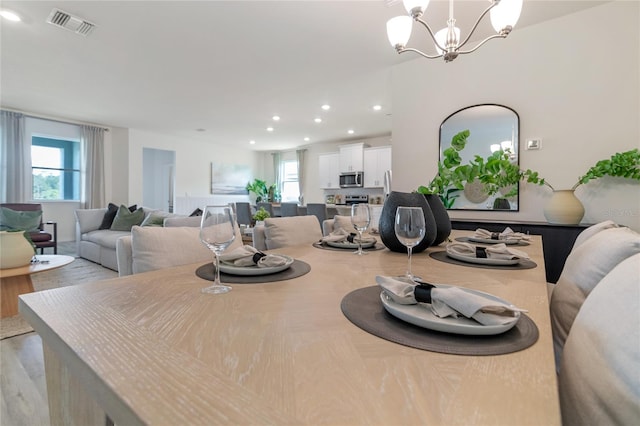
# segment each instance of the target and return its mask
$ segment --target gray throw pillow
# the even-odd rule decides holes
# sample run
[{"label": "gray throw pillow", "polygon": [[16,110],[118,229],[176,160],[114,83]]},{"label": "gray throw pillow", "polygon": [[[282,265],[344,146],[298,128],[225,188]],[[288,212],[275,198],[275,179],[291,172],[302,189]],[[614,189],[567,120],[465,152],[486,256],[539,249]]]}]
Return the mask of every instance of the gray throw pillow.
[{"label": "gray throw pillow", "polygon": [[0,207],[0,230],[20,230],[29,232],[38,231],[41,222],[42,210],[28,211],[17,211],[4,207]]},{"label": "gray throw pillow", "polygon": [[116,231],[130,231],[134,225],[140,225],[144,219],[145,215],[143,210],[144,209],[140,208],[132,212],[124,205],[121,205],[118,210],[112,224],[110,229]]}]

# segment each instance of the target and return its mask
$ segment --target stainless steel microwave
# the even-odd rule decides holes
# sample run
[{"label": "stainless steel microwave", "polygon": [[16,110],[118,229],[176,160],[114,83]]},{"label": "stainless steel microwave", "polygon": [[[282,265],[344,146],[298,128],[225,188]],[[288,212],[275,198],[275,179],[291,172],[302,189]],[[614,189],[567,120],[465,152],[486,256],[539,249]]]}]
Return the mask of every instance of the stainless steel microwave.
[{"label": "stainless steel microwave", "polygon": [[363,172],[348,172],[346,173],[342,173],[339,178],[339,184],[341,188],[363,187]]}]

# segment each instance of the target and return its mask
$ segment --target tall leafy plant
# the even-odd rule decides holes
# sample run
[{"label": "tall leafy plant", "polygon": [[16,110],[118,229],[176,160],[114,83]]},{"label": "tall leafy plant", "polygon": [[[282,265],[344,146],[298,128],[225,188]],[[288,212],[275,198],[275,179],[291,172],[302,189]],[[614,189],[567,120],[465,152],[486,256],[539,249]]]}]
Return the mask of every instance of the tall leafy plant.
[{"label": "tall leafy plant", "polygon": [[266,180],[256,179],[252,182],[248,182],[246,186],[247,191],[252,192],[256,195],[256,202],[269,201],[269,195],[275,191],[275,184],[267,185]]}]

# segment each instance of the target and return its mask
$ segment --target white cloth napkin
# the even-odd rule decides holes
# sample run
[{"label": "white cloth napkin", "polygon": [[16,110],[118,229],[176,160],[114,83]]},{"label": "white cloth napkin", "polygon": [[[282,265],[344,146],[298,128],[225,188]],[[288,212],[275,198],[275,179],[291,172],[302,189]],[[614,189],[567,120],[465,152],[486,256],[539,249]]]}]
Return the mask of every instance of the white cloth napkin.
[{"label": "white cloth napkin", "polygon": [[[347,242],[347,238],[351,234],[343,228],[340,228],[323,237],[321,241],[324,242]],[[366,243],[375,241],[375,237],[367,237],[363,235],[362,243]],[[360,238],[356,235],[353,240],[356,244]]]},{"label": "white cloth napkin", "polygon": [[268,254],[260,258],[257,264],[253,262],[253,256],[260,251],[249,245],[244,245],[244,246],[237,248],[232,251],[227,253],[223,253],[220,257],[221,262],[235,266],[242,267],[255,266],[263,268],[285,265],[288,260],[286,257],[275,254]]},{"label": "white cloth napkin", "polygon": [[[510,260],[518,258],[529,259],[529,256],[526,252],[512,248],[503,243],[499,243],[485,248],[487,258],[491,259]],[[468,243],[458,242],[452,242],[447,245],[446,248],[447,253],[450,253],[468,257],[476,258],[476,246]]]},{"label": "white cloth napkin", "polygon": [[[442,318],[451,316],[456,318],[460,315],[473,319],[483,325],[500,325],[512,321],[516,312],[527,312],[527,311],[505,303],[497,301],[479,294],[472,293],[460,287],[436,287],[431,290],[431,310],[434,315]],[[393,277],[377,276],[376,281],[385,291],[393,301],[399,304],[417,304],[414,295],[415,282],[403,277]]]},{"label": "white cloth napkin", "polygon": [[[499,240],[522,240],[526,241],[530,239],[530,236],[520,232],[515,232],[508,226],[505,230],[499,233]],[[475,238],[492,239],[492,235],[493,233],[485,229],[477,228],[474,235]]]}]

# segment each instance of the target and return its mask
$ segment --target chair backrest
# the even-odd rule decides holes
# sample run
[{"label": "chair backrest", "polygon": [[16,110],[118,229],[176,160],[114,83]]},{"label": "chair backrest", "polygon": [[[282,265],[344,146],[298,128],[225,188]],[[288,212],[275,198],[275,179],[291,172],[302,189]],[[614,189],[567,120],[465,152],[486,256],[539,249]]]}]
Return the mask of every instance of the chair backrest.
[{"label": "chair backrest", "polygon": [[318,219],[321,224],[327,219],[327,211],[326,204],[322,203],[307,203],[307,215],[315,215]]},{"label": "chair backrest", "polygon": [[237,219],[238,224],[251,225],[252,221],[251,206],[249,202],[236,202],[235,205],[236,221]]},{"label": "chair backrest", "polygon": [[283,202],[280,206],[280,213],[282,217],[285,217],[298,216],[298,205],[297,203],[289,202]]},{"label": "chair backrest", "polygon": [[615,267],[624,260],[631,256],[640,252],[640,234],[628,228],[621,227],[604,229],[596,233],[574,248],[568,256],[561,275],[551,295],[550,304],[550,312],[556,362],[556,367],[560,369],[560,360],[564,344],[570,331],[575,318],[585,300],[602,279]]},{"label": "chair backrest", "polygon": [[[213,254],[199,239],[199,228],[191,226],[165,227],[149,227],[133,226],[131,233],[131,270],[134,274],[181,265],[213,260]],[[242,238],[238,225],[235,229],[236,238],[226,250],[232,250],[243,245]],[[120,255],[118,262],[128,263],[128,259],[121,259]]]},{"label": "chair backrest", "polygon": [[[1,203],[0,207],[4,207],[16,211],[42,211],[42,205],[38,203]],[[42,214],[40,217],[40,222],[39,229],[43,231],[44,227],[42,218]]]},{"label": "chair backrest", "polygon": [[318,241],[322,238],[322,233],[320,229],[320,225],[316,217],[312,215],[299,216],[274,218],[267,218],[264,225],[265,243],[267,249],[274,249],[287,246],[306,244],[311,244]]},{"label": "chair backrest", "polygon": [[263,208],[269,213],[271,217],[274,217],[274,213],[272,205],[272,203],[268,202],[258,202],[257,205],[257,209]]},{"label": "chair backrest", "polygon": [[563,425],[626,425],[637,424],[640,417],[640,374],[637,369],[640,364],[640,332],[638,311],[640,313],[640,254],[636,254],[621,262],[604,277],[588,296],[575,319],[563,350],[558,384]]}]

